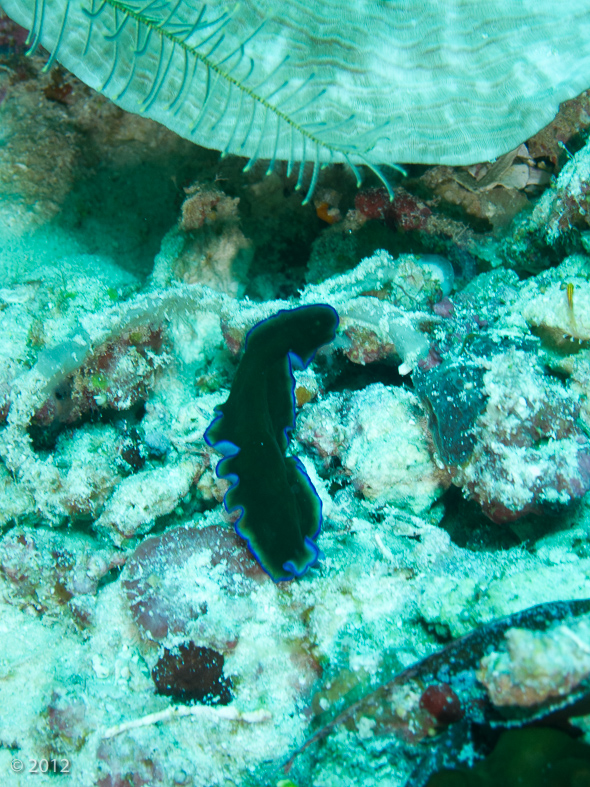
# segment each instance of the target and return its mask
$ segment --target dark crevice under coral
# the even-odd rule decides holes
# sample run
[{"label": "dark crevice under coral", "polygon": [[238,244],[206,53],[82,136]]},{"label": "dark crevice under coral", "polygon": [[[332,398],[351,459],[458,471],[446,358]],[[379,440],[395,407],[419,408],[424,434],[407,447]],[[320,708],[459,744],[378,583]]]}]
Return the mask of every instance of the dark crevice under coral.
[{"label": "dark crevice under coral", "polygon": [[[32,442],[34,450],[40,452],[55,450],[57,440],[64,431],[78,429],[86,424],[110,424],[115,425],[123,430],[124,427],[133,428],[140,424],[145,414],[145,401],[139,400],[128,410],[119,410],[115,408],[105,407],[87,411],[79,418],[72,422],[66,422],[56,419],[48,424],[44,424],[32,422],[27,428],[27,432]],[[68,396],[57,391],[55,395],[63,401]],[[130,470],[141,469],[132,467],[132,463],[128,462]]]},{"label": "dark crevice under coral", "polygon": [[481,507],[477,502],[465,499],[460,489],[452,485],[444,494],[441,499],[444,505],[445,514],[438,525],[448,532],[454,544],[462,548],[477,552],[482,551],[494,551],[500,549],[506,550],[512,548],[520,543],[518,536],[509,528],[494,523],[482,512]]},{"label": "dark crevice under coral", "polygon": [[60,212],[55,219],[56,225],[69,231],[82,243],[88,253],[113,255],[123,268],[144,276],[150,273],[163,236],[175,223],[184,195],[182,186],[190,184],[200,173],[201,152],[185,141],[178,140],[176,150],[161,152],[157,148],[149,151],[144,148],[141,160],[133,161],[124,166],[113,156],[106,160],[103,153],[93,145],[92,135],[86,134],[83,139],[88,143],[80,162],[82,173],[67,196]]},{"label": "dark crevice under coral", "polygon": [[337,375],[331,378],[326,388],[327,392],[340,392],[361,390],[375,383],[381,383],[385,385],[413,388],[411,379],[407,376],[402,376],[398,370],[398,363],[377,362],[366,365],[354,363],[345,357],[340,357],[339,362],[339,369]]},{"label": "dark crevice under coral", "polygon": [[102,588],[115,582],[119,579],[124,565],[117,565],[108,570],[106,574],[99,579],[97,585],[97,589],[99,592]]},{"label": "dark crevice under coral", "polygon": [[[564,525],[562,517],[563,510],[550,511],[546,508],[541,512],[526,514],[515,522],[498,524],[489,519],[476,501],[466,499],[458,487],[452,485],[444,494],[441,499],[444,504],[445,513],[438,525],[448,532],[454,545],[474,552],[508,550],[518,545],[529,546],[551,534],[569,529],[569,525]],[[567,504],[567,510],[573,513],[580,504],[578,499]]]}]

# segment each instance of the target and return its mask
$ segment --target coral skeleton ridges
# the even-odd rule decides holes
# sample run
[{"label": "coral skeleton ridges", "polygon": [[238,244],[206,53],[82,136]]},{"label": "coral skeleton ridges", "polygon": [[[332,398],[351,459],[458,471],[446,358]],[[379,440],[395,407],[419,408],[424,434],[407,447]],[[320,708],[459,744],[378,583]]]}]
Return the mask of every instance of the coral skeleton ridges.
[{"label": "coral skeleton ridges", "polygon": [[[590,85],[590,0],[570,0],[566,8],[548,0],[526,2],[526,11],[513,0],[453,0],[451,15],[448,0],[413,1],[408,8],[389,3],[366,3],[362,14],[347,0],[326,0],[322,4],[300,0],[247,0],[229,7],[220,0],[147,0],[3,0],[3,7],[15,21],[29,29],[30,54],[41,44],[52,53],[47,67],[57,59],[84,81],[129,111],[142,112],[198,144],[255,160],[301,162],[318,161],[320,166],[330,161],[369,166],[389,186],[379,167],[394,162],[463,165],[494,159],[513,149],[553,119],[560,102],[576,96]],[[418,25],[407,24],[408,17],[420,20]]]}]

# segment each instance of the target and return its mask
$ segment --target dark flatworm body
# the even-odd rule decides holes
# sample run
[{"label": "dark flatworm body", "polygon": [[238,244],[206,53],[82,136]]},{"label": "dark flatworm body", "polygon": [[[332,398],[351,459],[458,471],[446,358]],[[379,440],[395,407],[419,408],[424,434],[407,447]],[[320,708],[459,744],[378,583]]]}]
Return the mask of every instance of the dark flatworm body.
[{"label": "dark flatworm body", "polygon": [[233,482],[224,499],[227,512],[241,511],[235,527],[262,567],[276,581],[289,580],[300,576],[318,560],[319,550],[315,542],[320,531],[322,519],[321,502],[302,464],[297,458],[285,456],[295,421],[295,405],[293,368],[306,368],[319,347],[333,340],[338,322],[337,312],[329,305],[319,304],[281,311],[254,326],[247,335],[244,354],[236,372],[228,400],[216,409],[217,416],[205,432],[205,441],[225,456],[217,465],[217,475]]}]

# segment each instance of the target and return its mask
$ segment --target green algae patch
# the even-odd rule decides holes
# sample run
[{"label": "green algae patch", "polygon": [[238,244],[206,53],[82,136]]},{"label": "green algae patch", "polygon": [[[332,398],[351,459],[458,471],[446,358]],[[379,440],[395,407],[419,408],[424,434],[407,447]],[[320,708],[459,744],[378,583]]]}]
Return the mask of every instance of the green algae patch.
[{"label": "green algae patch", "polygon": [[505,787],[579,787],[590,784],[590,746],[574,739],[562,731],[546,728],[526,728],[504,732],[492,753],[484,760],[478,763],[471,769],[446,770],[434,775],[427,783],[427,787],[491,787],[499,784]]}]

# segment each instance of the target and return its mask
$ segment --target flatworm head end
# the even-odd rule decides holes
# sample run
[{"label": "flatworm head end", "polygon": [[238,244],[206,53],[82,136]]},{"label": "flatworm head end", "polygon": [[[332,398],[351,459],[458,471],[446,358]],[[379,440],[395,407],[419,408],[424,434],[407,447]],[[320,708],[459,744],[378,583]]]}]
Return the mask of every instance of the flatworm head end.
[{"label": "flatworm head end", "polygon": [[246,352],[254,346],[264,344],[266,353],[275,357],[288,354],[297,358],[296,367],[306,369],[318,349],[334,340],[339,319],[336,309],[326,304],[311,304],[288,310],[283,310],[254,326],[247,334],[245,347]]}]

